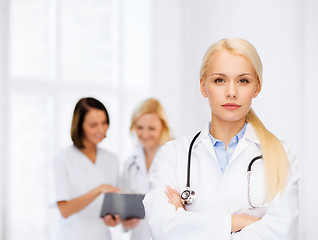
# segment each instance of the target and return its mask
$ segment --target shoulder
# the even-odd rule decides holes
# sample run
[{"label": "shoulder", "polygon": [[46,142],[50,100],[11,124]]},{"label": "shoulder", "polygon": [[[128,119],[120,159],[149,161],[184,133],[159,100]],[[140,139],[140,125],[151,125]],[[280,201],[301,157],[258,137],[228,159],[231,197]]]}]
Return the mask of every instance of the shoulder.
[{"label": "shoulder", "polygon": [[184,148],[189,145],[189,144],[191,140],[191,135],[187,136],[185,136],[178,138],[174,140],[169,141],[163,145],[160,149],[160,151],[175,150],[183,149]]},{"label": "shoulder", "polygon": [[243,139],[245,139],[252,143],[257,144],[259,147],[260,145],[260,141],[255,130],[252,125],[248,123],[246,127],[245,134],[244,132]]},{"label": "shoulder", "polygon": [[51,167],[57,171],[62,171],[63,169],[67,169],[71,167],[73,161],[78,158],[77,155],[77,153],[78,155],[80,150],[75,147],[74,145],[70,145],[70,146],[64,148],[58,151],[54,156],[53,160],[50,164]]},{"label": "shoulder", "polygon": [[74,146],[75,145],[71,145],[69,146],[64,148],[58,151],[55,155],[55,161],[65,161],[65,160],[73,157],[75,155],[79,153],[77,152],[81,151]]},{"label": "shoulder", "polygon": [[294,153],[294,152],[290,146],[284,141],[280,140],[281,143],[284,148],[287,155],[289,161],[292,166],[293,166],[297,165],[298,168],[298,163],[298,162]]},{"label": "shoulder", "polygon": [[182,158],[184,154],[187,154],[190,144],[191,140],[193,139],[193,135],[187,135],[189,136],[184,136],[170,141],[166,143],[159,149],[157,155],[156,153],[156,158],[167,158],[173,160],[174,158],[174,160],[178,159],[178,157],[182,156]]}]

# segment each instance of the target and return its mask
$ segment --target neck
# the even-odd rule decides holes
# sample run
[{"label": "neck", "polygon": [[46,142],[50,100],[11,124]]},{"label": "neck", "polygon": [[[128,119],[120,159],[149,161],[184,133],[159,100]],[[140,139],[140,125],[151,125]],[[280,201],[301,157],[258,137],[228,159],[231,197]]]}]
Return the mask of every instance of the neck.
[{"label": "neck", "polygon": [[97,150],[97,145],[95,144],[90,143],[84,140],[83,139],[83,144],[85,148],[81,149],[82,152],[94,163],[95,163]]},{"label": "neck", "polygon": [[241,120],[233,122],[229,122],[219,121],[219,119],[212,119],[210,128],[210,132],[213,137],[223,142],[225,145],[227,147],[234,136],[237,135],[244,126],[245,122],[245,118],[241,119]]}]

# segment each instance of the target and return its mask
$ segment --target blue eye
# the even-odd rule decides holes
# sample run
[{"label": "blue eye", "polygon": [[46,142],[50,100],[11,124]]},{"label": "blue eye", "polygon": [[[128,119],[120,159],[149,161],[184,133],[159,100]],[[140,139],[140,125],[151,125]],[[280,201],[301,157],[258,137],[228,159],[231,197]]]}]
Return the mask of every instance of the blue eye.
[{"label": "blue eye", "polygon": [[246,79],[242,79],[238,81],[241,83],[246,83],[250,82]]},{"label": "blue eye", "polygon": [[217,79],[216,78],[214,82],[216,83],[220,83],[224,82],[224,80],[220,78]]}]

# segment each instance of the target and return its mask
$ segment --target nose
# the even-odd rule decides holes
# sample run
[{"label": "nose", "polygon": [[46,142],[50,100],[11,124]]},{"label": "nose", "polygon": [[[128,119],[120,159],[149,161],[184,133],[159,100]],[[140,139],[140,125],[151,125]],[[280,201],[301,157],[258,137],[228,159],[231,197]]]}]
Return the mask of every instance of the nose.
[{"label": "nose", "polygon": [[108,130],[108,125],[100,125],[98,128],[98,132],[101,134],[106,134],[107,128]]},{"label": "nose", "polygon": [[149,131],[147,129],[143,129],[143,131],[141,133],[141,137],[145,139],[146,137],[147,139],[149,135]]},{"label": "nose", "polygon": [[236,84],[231,82],[227,85],[226,92],[226,98],[229,99],[236,99],[237,97],[237,89],[235,85]]}]

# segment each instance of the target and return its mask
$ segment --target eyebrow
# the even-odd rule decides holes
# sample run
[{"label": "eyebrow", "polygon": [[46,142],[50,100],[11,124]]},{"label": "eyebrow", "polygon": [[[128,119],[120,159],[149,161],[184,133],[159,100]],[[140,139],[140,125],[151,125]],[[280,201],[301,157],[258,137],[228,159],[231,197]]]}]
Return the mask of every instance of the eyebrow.
[{"label": "eyebrow", "polygon": [[[240,77],[248,75],[250,76],[253,74],[247,73],[243,73],[237,76]],[[227,76],[225,74],[221,73],[213,73],[212,76],[214,75],[225,76]]]}]

